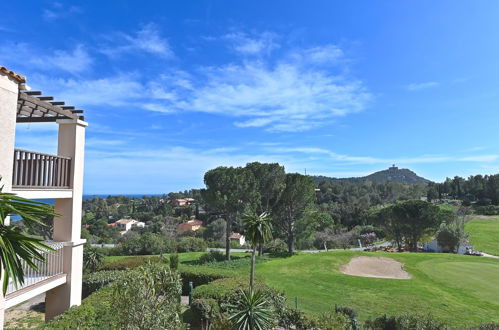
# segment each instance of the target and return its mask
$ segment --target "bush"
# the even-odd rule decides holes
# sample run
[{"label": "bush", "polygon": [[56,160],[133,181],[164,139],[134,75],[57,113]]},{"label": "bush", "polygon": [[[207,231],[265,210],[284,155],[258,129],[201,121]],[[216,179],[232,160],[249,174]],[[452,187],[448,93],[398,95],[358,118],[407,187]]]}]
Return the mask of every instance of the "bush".
[{"label": "bush", "polygon": [[103,252],[102,253],[102,248],[96,248],[90,246],[90,245],[86,245],[84,246],[83,257],[83,261],[84,269],[87,271],[95,271],[102,263],[105,256]]},{"label": "bush", "polygon": [[156,263],[149,263],[132,271],[126,272],[126,276],[113,284],[113,308],[116,316],[119,329],[185,329],[185,325],[181,321],[180,315],[181,311],[180,301],[181,287],[180,277],[175,271],[171,271],[167,265]]},{"label": "bush", "polygon": [[218,304],[214,299],[195,299],[192,303],[190,308],[194,317],[195,324],[201,325],[201,328],[205,329],[209,329],[210,320],[214,319],[220,311]]},{"label": "bush", "polygon": [[84,330],[99,329],[118,329],[116,317],[114,311],[114,304],[112,294],[112,289],[108,287],[94,293],[87,298],[83,300],[81,305],[72,307],[67,311],[48,322],[42,325],[40,329],[51,330],[63,330],[80,329]]},{"label": "bush", "polygon": [[343,314],[351,319],[355,319],[358,315],[357,311],[349,307],[343,306],[335,306],[335,312]]},{"label": "bush", "polygon": [[234,273],[224,270],[215,269],[199,266],[189,266],[183,265],[179,270],[180,275],[182,279],[182,295],[189,295],[189,282],[193,282],[195,288],[199,286],[207,284],[215,280],[229,277],[234,276]]},{"label": "bush", "polygon": [[178,268],[179,262],[179,258],[178,254],[174,253],[175,254],[171,254],[169,258],[169,261],[171,269],[177,270]]},{"label": "bush", "polygon": [[279,326],[280,326],[286,329],[307,330],[354,329],[352,325],[352,320],[347,316],[342,313],[333,311],[325,313],[318,317],[309,316],[298,310],[294,309],[286,309],[279,312]]},{"label": "bush", "polygon": [[167,252],[174,252],[175,248],[175,240],[164,236],[159,234],[151,233],[147,233],[138,237],[132,238],[125,241],[117,245],[113,250],[113,254],[118,255],[144,255],[159,254]]},{"label": "bush", "polygon": [[[196,299],[213,299],[217,301],[222,311],[227,313],[229,305],[234,305],[241,300],[243,290],[248,288],[248,281],[240,278],[223,278],[214,281],[206,285],[201,285],[194,289],[192,296]],[[274,310],[278,311],[286,308],[284,294],[276,290],[271,288],[264,284],[256,281],[254,285],[254,290],[262,292],[265,298],[270,304]]]},{"label": "bush", "polygon": [[286,243],[281,239],[275,239],[267,243],[266,243],[264,248],[264,252],[269,253],[283,253],[288,251],[288,248]]},{"label": "bush", "polygon": [[194,237],[183,237],[178,240],[177,245],[177,251],[180,252],[203,252],[207,250],[207,245],[206,243],[203,239]]},{"label": "bush", "polygon": [[132,257],[127,257],[113,260],[106,262],[100,266],[99,270],[124,270],[136,268],[144,265],[149,262],[165,263],[165,259],[157,256],[150,257],[144,256],[130,256]]},{"label": "bush", "polygon": [[100,271],[89,274],[83,277],[82,286],[82,297],[85,298],[94,292],[115,281],[120,279],[124,276],[124,272],[119,270],[107,270],[105,271]]},{"label": "bush", "polygon": [[389,317],[386,315],[381,316],[373,320],[366,321],[364,325],[364,329],[369,330],[395,330],[418,329],[446,330],[451,328],[435,319],[429,315],[407,314],[402,315],[394,316]]},{"label": "bush", "polygon": [[209,252],[204,254],[200,256],[199,261],[198,259],[199,264],[202,264],[214,262],[224,261],[225,259],[226,258],[224,253],[217,251],[211,251]]}]

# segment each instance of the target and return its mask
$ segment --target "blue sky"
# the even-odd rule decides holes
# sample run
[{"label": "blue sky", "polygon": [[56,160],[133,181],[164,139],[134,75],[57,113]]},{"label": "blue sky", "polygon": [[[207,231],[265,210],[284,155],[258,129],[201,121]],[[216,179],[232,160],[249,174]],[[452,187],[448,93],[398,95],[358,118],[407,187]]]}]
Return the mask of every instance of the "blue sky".
[{"label": "blue sky", "polygon": [[[83,109],[88,122],[85,182],[85,193],[158,193],[203,187],[203,172],[219,165],[243,165],[249,161],[280,162],[289,171],[343,177],[364,175],[396,163],[432,180],[442,181],[446,176],[499,173],[499,1],[208,1],[38,1],[34,2],[4,1],[0,6],[3,16],[0,22],[0,64],[27,76],[30,87]],[[16,145],[30,150],[55,153],[57,128],[55,124],[19,125]]]}]

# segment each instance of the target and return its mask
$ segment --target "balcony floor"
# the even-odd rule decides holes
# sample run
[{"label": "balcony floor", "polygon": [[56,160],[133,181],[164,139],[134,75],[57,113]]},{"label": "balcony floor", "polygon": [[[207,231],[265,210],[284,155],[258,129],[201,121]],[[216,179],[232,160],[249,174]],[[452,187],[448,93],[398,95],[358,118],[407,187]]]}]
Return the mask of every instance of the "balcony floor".
[{"label": "balcony floor", "polygon": [[[25,285],[25,286],[16,290],[10,283],[9,288],[6,297],[5,304],[5,308],[9,308],[50,290],[56,287],[66,283],[67,274],[59,274],[52,276],[38,276],[26,277],[25,283],[30,285]],[[32,282],[28,282],[29,279]],[[10,291],[11,289],[16,291]]]}]

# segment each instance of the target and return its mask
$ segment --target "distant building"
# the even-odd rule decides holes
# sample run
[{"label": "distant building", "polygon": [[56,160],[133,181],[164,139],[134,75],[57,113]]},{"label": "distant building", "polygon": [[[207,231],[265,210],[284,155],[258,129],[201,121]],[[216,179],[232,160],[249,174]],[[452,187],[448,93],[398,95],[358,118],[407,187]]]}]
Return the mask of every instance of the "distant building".
[{"label": "distant building", "polygon": [[203,221],[194,219],[192,219],[184,223],[179,224],[178,227],[178,232],[180,233],[188,231],[196,231],[203,226]]},{"label": "distant building", "polygon": [[185,206],[192,205],[195,201],[195,199],[191,198],[185,198],[181,199],[174,199],[170,202],[174,205],[177,206]]},{"label": "distant building", "polygon": [[241,246],[245,244],[245,236],[240,234],[241,233],[232,233],[231,237],[230,235],[230,240],[232,241],[236,241]]},{"label": "distant building", "polygon": [[[437,240],[435,239],[431,241],[423,244],[423,251],[441,253],[446,252],[446,248],[439,245]],[[467,242],[464,242],[459,245],[457,249],[457,254],[465,254],[467,250],[472,250],[472,246]]]},{"label": "distant building", "polygon": [[145,223],[132,219],[121,219],[112,224],[109,225],[112,226],[116,226],[122,230],[121,233],[122,234],[126,233],[134,227],[144,228],[145,227]]}]

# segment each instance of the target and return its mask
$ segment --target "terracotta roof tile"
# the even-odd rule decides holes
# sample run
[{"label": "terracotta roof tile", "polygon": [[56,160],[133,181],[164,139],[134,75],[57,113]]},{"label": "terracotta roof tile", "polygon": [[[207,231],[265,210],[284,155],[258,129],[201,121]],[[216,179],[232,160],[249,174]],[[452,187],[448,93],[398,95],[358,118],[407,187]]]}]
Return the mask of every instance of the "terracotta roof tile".
[{"label": "terracotta roof tile", "polygon": [[20,83],[25,83],[26,81],[26,77],[22,75],[18,74],[13,71],[10,70],[3,66],[0,66],[0,72],[1,72],[16,80]]}]

